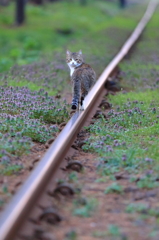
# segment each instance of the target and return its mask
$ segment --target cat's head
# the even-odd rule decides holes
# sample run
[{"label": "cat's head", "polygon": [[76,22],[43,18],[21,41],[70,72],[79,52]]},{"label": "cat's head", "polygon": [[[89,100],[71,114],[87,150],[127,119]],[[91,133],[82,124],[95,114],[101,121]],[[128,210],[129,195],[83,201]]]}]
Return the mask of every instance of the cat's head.
[{"label": "cat's head", "polygon": [[68,49],[66,52],[66,61],[69,66],[74,68],[80,66],[83,62],[83,58],[81,49],[79,52],[70,52]]}]

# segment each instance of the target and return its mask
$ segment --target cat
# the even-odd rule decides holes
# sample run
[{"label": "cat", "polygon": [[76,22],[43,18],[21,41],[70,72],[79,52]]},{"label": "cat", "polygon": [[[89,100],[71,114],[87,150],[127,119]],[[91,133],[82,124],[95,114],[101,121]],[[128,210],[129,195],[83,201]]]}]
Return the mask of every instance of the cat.
[{"label": "cat", "polygon": [[72,109],[75,110],[77,109],[84,110],[85,108],[84,100],[89,91],[95,83],[96,79],[96,74],[95,72],[89,64],[84,63],[82,52],[81,50],[78,52],[70,52],[68,49],[66,52],[66,61],[70,69],[70,74],[73,85],[73,90],[72,105]]}]

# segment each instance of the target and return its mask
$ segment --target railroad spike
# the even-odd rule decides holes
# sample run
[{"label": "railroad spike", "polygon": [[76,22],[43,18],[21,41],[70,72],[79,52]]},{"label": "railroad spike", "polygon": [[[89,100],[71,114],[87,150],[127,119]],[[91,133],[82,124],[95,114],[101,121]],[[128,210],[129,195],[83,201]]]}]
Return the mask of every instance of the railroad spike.
[{"label": "railroad spike", "polygon": [[82,163],[79,161],[75,160],[73,161],[69,161],[68,166],[67,164],[66,169],[71,169],[78,172],[82,171],[83,167]]},{"label": "railroad spike", "polygon": [[39,216],[39,220],[41,221],[45,221],[50,224],[55,224],[63,220],[62,219],[62,218],[57,212],[54,208],[50,207],[49,207],[45,209],[44,209],[43,213]]},{"label": "railroad spike", "polygon": [[54,193],[55,195],[59,193],[65,196],[70,196],[75,194],[73,193],[75,193],[73,188],[70,184],[64,183],[63,183],[59,185],[55,188]]}]

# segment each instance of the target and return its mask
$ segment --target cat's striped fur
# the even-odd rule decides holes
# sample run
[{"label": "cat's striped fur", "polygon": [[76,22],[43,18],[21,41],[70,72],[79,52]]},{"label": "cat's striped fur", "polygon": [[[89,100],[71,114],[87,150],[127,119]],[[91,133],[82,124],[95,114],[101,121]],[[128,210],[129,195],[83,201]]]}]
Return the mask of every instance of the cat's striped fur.
[{"label": "cat's striped fur", "polygon": [[91,88],[94,84],[96,80],[96,76],[95,72],[91,67],[91,66],[85,63],[84,64],[82,53],[82,51],[76,52],[74,53],[67,50],[66,55],[66,61],[70,69],[70,74],[73,85],[73,92],[72,105],[72,109],[78,109],[80,104],[80,109],[83,109],[84,111],[84,101],[85,97],[88,93]]}]

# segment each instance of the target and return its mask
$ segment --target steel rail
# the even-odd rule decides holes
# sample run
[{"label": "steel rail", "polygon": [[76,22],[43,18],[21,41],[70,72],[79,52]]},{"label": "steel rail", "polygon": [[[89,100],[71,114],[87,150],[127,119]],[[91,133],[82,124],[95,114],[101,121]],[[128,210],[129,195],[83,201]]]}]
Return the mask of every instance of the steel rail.
[{"label": "steel rail", "polygon": [[131,35],[125,43],[119,52],[110,63],[103,72],[99,78],[95,85],[89,93],[86,98],[86,109],[83,111],[77,111],[69,121],[65,127],[43,157],[39,164],[31,174],[19,191],[13,198],[3,213],[0,219],[0,240],[13,240],[18,232],[19,228],[26,218],[31,210],[33,205],[38,199],[42,191],[46,186],[49,180],[53,175],[56,171],[60,164],[62,160],[76,136],[83,123],[86,119],[88,114],[100,95],[107,79],[113,71],[121,61],[127,54],[131,48],[137,40],[143,31],[145,27],[151,18],[158,4],[158,0],[151,0],[148,5],[147,9],[144,15],[135,29]]}]

